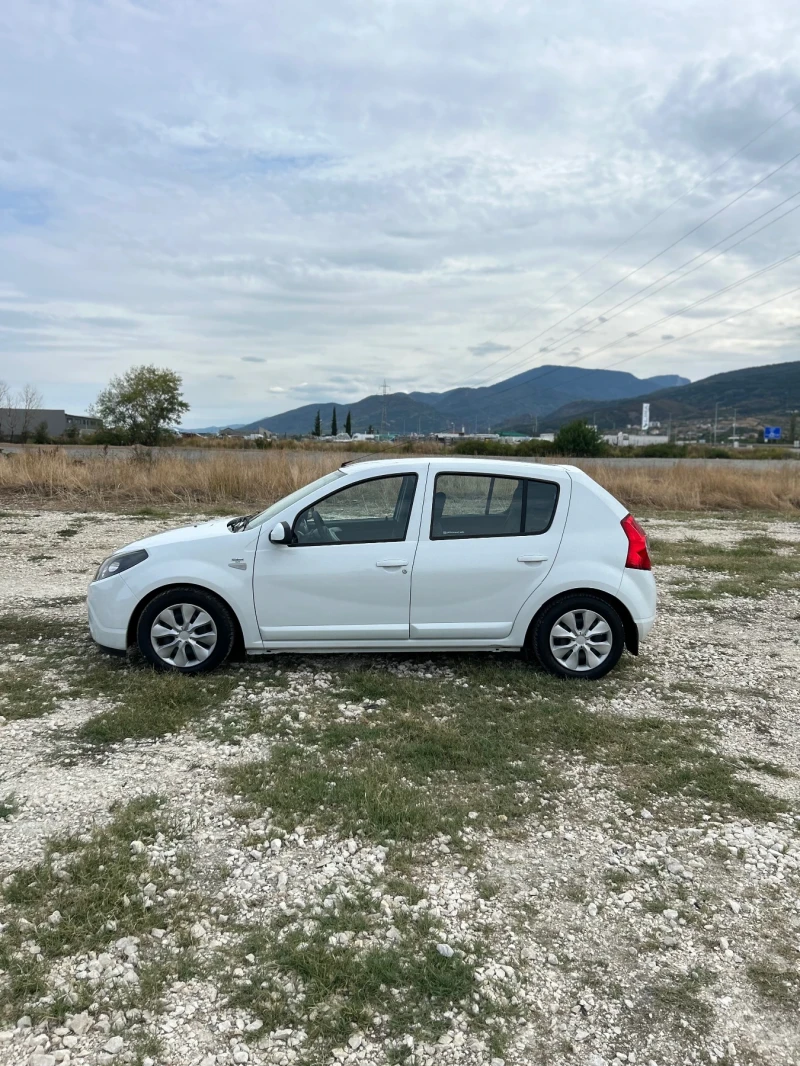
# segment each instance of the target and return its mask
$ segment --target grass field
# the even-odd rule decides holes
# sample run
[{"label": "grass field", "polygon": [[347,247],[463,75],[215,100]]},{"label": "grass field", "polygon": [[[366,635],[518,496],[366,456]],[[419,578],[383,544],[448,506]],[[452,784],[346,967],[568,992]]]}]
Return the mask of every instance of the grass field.
[{"label": "grass field", "polygon": [[[46,506],[84,510],[163,508],[170,510],[202,509],[226,512],[258,510],[354,457],[350,451],[276,449],[257,453],[237,454],[221,449],[199,460],[186,456],[148,452],[123,460],[102,458],[72,459],[61,450],[33,450],[0,458],[0,499],[8,505]],[[787,463],[780,469],[736,469],[726,465],[654,467],[594,463],[587,467],[594,478],[631,509],[674,511],[754,510],[800,515],[800,463]],[[580,465],[582,460],[564,460]]]},{"label": "grass field", "polygon": [[800,538],[796,523],[756,513],[647,515],[661,593],[659,621],[646,647],[598,685],[568,684],[543,675],[515,656],[273,658],[236,663],[202,680],[159,675],[138,661],[103,657],[86,640],[81,593],[98,559],[123,541],[158,528],[164,520],[111,513],[66,514],[26,509],[0,516],[5,578],[0,594],[0,1056],[12,1066],[69,1050],[73,1062],[190,1063],[392,1064],[594,1066],[623,1052],[628,1062],[796,1064],[796,998],[800,990],[800,752],[797,603]]}]

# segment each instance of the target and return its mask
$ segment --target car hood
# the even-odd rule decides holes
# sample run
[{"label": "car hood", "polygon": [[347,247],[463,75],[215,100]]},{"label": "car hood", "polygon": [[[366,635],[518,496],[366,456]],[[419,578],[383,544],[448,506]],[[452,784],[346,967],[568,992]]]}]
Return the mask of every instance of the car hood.
[{"label": "car hood", "polygon": [[125,551],[143,549],[149,550],[157,547],[180,543],[185,543],[223,536],[237,536],[226,527],[231,518],[223,518],[194,524],[177,528],[153,535],[128,544],[117,551]]}]

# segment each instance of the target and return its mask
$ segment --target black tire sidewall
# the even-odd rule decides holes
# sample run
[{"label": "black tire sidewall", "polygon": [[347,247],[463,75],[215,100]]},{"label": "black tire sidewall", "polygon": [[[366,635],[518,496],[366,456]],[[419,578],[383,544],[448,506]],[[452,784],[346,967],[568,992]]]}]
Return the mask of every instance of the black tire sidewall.
[{"label": "black tire sidewall", "polygon": [[[560,597],[548,606],[537,619],[530,641],[533,654],[543,669],[556,676],[573,680],[593,680],[603,677],[616,666],[624,650],[625,636],[623,623],[614,607],[605,600],[592,594],[572,593]],[[591,610],[601,615],[608,623],[612,633],[612,648],[606,660],[590,671],[572,671],[564,667],[554,656],[550,647],[550,634],[553,626],[562,615],[573,610]]]},{"label": "black tire sidewall", "polygon": [[[233,647],[235,633],[233,620],[229,608],[213,594],[198,589],[177,586],[159,593],[149,601],[140,614],[136,628],[136,642],[141,655],[155,668],[166,672],[187,675],[205,673],[221,665],[229,656]],[[213,619],[217,629],[217,644],[209,657],[202,662],[187,668],[171,666],[162,659],[153,648],[150,635],[153,622],[159,613],[167,607],[180,602],[194,604],[208,613]]]}]

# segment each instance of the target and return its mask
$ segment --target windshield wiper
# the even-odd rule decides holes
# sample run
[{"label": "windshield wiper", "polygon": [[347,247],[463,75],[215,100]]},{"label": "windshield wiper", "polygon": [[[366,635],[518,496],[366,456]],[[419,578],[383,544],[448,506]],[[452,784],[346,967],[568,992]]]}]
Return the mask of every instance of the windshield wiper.
[{"label": "windshield wiper", "polygon": [[244,530],[251,519],[253,519],[259,512],[246,515],[235,518],[228,522],[227,525],[230,531],[237,532]]}]

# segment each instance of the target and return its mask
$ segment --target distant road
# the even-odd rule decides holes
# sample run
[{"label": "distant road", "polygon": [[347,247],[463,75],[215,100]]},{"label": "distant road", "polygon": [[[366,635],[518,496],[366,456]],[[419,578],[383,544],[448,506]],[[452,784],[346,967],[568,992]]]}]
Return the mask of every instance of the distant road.
[{"label": "distant road", "polygon": [[[596,465],[626,465],[632,467],[669,467],[677,465],[698,466],[730,466],[737,469],[773,469],[782,467],[793,460],[717,459],[683,458],[601,458],[597,459],[580,459],[580,465],[590,467]],[[106,451],[102,446],[81,444],[53,446],[23,445],[0,443],[0,453],[16,453],[24,451],[51,450],[56,447],[72,458],[88,460],[125,460],[134,453],[131,447],[109,447]],[[276,453],[254,449],[229,449],[178,447],[157,449],[158,455],[182,457],[196,461],[203,461],[220,454],[237,456],[247,461],[258,461],[262,456]],[[331,451],[340,453],[347,450],[347,445],[331,446]],[[518,457],[522,461],[533,463],[543,461],[535,457]],[[366,453],[354,452],[352,458],[366,457]],[[398,450],[397,457],[402,457],[404,453]],[[389,457],[394,453],[380,453]],[[287,448],[286,455],[293,454]]]}]

